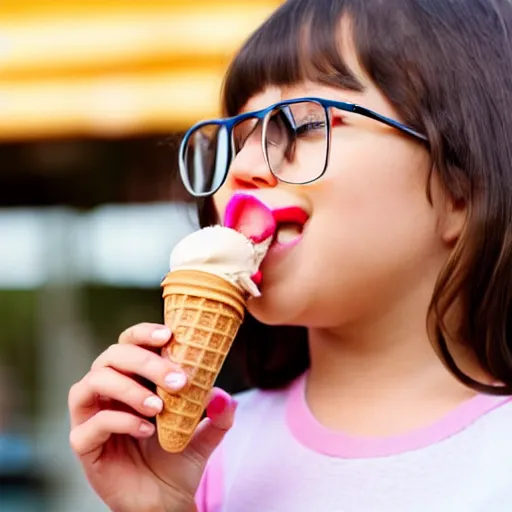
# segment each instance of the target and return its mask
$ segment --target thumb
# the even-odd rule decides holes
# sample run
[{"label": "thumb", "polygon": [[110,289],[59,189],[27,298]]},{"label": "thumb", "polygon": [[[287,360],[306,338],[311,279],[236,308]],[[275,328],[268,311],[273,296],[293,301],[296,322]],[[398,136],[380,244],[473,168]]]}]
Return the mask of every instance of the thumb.
[{"label": "thumb", "polygon": [[224,391],[215,387],[210,393],[209,400],[206,410],[207,417],[201,421],[194,434],[193,437],[186,450],[194,452],[206,461],[220,443],[228,430],[232,427],[237,403],[231,396]]}]

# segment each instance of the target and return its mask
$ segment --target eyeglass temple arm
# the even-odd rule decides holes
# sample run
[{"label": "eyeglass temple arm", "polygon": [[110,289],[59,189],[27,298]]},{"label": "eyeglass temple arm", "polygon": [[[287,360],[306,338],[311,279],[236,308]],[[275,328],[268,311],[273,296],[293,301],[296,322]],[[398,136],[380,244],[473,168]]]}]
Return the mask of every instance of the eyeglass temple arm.
[{"label": "eyeglass temple arm", "polygon": [[353,112],[383,123],[415,137],[424,141],[428,142],[428,138],[423,134],[410,127],[392,119],[377,113],[364,107],[355,104],[351,107]]}]

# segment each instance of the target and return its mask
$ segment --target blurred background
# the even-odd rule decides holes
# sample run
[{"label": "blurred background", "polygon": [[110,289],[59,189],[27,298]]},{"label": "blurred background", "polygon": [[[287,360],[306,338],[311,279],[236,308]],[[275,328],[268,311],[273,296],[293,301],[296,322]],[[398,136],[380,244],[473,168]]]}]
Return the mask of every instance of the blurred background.
[{"label": "blurred background", "polygon": [[[278,4],[278,0],[0,0],[0,512],[92,512],[106,510],[89,489],[68,446],[67,392],[70,386],[84,374],[97,354],[116,340],[119,333],[129,325],[142,321],[162,321],[162,307],[159,284],[168,267],[168,256],[175,242],[197,226],[194,206],[174,178],[180,134],[196,120],[217,115],[223,74],[235,49]],[[233,391],[241,384],[235,364],[228,362],[220,383]]]}]

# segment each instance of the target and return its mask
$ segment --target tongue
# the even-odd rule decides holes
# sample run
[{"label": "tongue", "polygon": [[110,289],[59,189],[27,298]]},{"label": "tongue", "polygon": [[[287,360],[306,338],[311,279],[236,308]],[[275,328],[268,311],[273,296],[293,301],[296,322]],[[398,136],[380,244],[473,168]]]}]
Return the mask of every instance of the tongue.
[{"label": "tongue", "polygon": [[225,226],[233,229],[244,235],[254,243],[259,243],[274,235],[276,228],[276,224],[271,210],[262,202],[253,196],[239,193],[234,195],[229,202],[226,208],[224,222]]}]

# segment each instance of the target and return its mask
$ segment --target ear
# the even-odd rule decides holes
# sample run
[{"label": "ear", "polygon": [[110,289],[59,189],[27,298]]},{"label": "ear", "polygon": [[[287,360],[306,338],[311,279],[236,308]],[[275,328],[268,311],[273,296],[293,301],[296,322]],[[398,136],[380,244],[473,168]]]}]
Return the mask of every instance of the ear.
[{"label": "ear", "polygon": [[461,234],[465,224],[467,216],[467,204],[465,200],[461,199],[454,199],[447,196],[445,203],[445,209],[441,226],[441,235],[444,243],[451,247],[457,242]]}]

